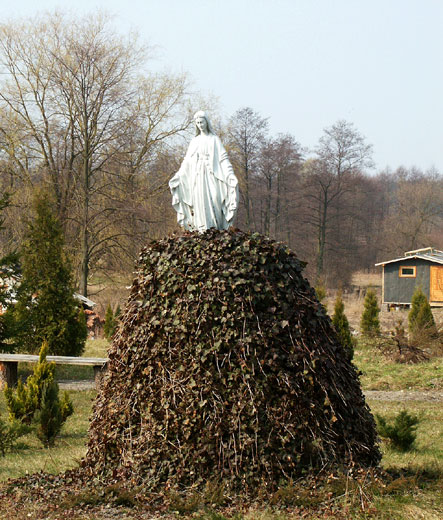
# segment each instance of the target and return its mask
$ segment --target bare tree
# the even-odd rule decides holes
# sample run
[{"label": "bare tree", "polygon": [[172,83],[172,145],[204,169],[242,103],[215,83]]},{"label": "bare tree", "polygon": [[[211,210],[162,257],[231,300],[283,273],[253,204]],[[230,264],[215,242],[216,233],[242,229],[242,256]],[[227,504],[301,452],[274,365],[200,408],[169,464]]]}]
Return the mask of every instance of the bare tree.
[{"label": "bare tree", "polygon": [[345,195],[351,193],[353,188],[353,177],[365,168],[372,166],[372,148],[352,125],[345,121],[339,121],[330,127],[325,129],[316,151],[316,158],[307,162],[304,169],[304,196],[306,200],[306,221],[315,231],[317,239],[316,256],[316,278],[321,278],[324,273],[325,254],[328,242],[328,236],[334,226],[339,236],[342,223],[344,209],[343,204]]},{"label": "bare tree", "polygon": [[442,233],[443,229],[443,176],[434,169],[424,172],[414,168],[409,169],[399,168],[392,175],[394,187],[390,194],[391,199],[390,210],[384,221],[385,243],[388,254],[394,254],[423,247],[433,246],[439,248],[443,247]]},{"label": "bare tree", "polygon": [[[271,229],[275,238],[288,238],[287,233],[288,226],[284,225],[283,216],[289,217],[289,207],[294,201],[294,190],[298,181],[298,174],[301,164],[301,147],[290,134],[281,134],[276,137],[264,139],[261,151],[257,178],[258,192],[253,196],[262,201],[260,220],[262,232],[267,235],[271,235]],[[284,224],[289,224],[287,217]],[[286,233],[282,229],[286,227]]]},{"label": "bare tree", "polygon": [[[122,200],[120,214],[120,222],[125,224],[125,233],[129,240],[118,242],[133,260],[138,251],[141,237],[149,232],[149,227],[163,227],[164,215],[156,217],[151,209],[157,204],[156,199],[163,199],[166,191],[170,200],[168,181],[179,167],[179,156],[182,151],[181,141],[174,138],[188,129],[192,121],[193,108],[190,104],[187,95],[188,84],[186,76],[175,76],[161,74],[141,79],[138,85],[137,100],[130,113],[131,131],[119,137],[118,150],[112,162],[111,170],[120,174],[115,178],[116,192],[122,192],[127,200],[131,201],[130,205]],[[170,206],[170,214],[175,215]],[[168,166],[173,163],[172,169]]]},{"label": "bare tree", "polygon": [[[21,22],[0,25],[0,55],[4,80],[0,90],[0,119],[1,123],[0,140],[3,155],[8,163],[12,188],[19,181],[33,183],[37,174],[44,172],[52,187],[56,200],[58,213],[64,217],[68,203],[66,199],[69,186],[73,182],[71,165],[75,155],[73,141],[72,129],[60,115],[56,107],[56,95],[52,84],[54,71],[60,50],[59,35],[63,24],[61,18],[56,15],[44,21]],[[64,177],[62,173],[70,172]]]},{"label": "bare tree", "polygon": [[116,227],[117,215],[129,207],[122,200],[132,197],[136,189],[135,176],[148,174],[147,166],[160,146],[189,125],[186,78],[162,76],[140,76],[145,60],[145,49],[131,37],[123,38],[112,31],[106,18],[100,15],[79,19],[54,14],[40,19],[0,26],[0,57],[7,75],[0,91],[0,143],[4,160],[12,164],[16,176],[30,183],[48,182],[56,196],[58,213],[73,237],[79,237],[78,242],[70,244],[80,253],[80,291],[86,295],[91,264],[102,259],[106,249],[117,247],[128,230]]},{"label": "bare tree", "polygon": [[260,153],[262,144],[268,130],[268,120],[262,117],[250,107],[240,108],[230,119],[228,134],[228,144],[230,155],[234,170],[239,178],[240,191],[244,208],[245,218],[245,225],[248,230],[252,228],[252,214],[251,183],[254,175],[258,174],[257,170],[260,159]]}]

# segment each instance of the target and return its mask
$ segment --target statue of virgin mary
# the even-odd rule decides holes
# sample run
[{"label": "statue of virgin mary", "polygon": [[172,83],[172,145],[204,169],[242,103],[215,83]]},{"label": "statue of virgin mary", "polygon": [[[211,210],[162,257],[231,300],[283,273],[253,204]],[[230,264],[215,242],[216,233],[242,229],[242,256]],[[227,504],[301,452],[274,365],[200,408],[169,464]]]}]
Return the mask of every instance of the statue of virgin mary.
[{"label": "statue of virgin mary", "polygon": [[226,152],[219,138],[215,134],[204,111],[198,111],[194,116],[196,135],[190,142],[186,155],[179,170],[169,181],[169,185],[172,195],[172,204],[177,213],[177,221],[186,230],[202,232],[211,228],[222,230],[228,229],[232,223],[237,210],[239,197],[238,188],[238,182]]}]

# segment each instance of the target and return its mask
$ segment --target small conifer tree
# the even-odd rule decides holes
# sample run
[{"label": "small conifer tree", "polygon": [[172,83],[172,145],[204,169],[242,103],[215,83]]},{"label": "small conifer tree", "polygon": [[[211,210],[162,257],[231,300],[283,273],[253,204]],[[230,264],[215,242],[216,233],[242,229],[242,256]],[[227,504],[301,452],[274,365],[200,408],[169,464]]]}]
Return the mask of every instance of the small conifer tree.
[{"label": "small conifer tree", "polygon": [[46,357],[48,353],[48,343],[44,342],[41,348],[39,356],[39,361],[35,366],[32,374],[29,376],[25,385],[19,380],[15,394],[12,388],[6,386],[4,391],[10,419],[17,419],[26,424],[30,424],[35,412],[40,406],[43,386],[47,383],[54,380],[55,363],[47,361]]},{"label": "small conifer tree", "polygon": [[435,329],[435,321],[433,316],[431,307],[427,299],[420,307],[419,312],[415,321],[415,326],[418,331],[425,329],[427,330],[431,329]]},{"label": "small conifer tree", "polygon": [[30,432],[31,428],[28,426],[17,420],[13,420],[5,421],[0,417],[0,456],[4,457],[7,451],[14,447],[16,440],[20,437]]},{"label": "small conifer tree", "polygon": [[52,445],[55,437],[59,432],[67,417],[73,413],[73,406],[66,391],[60,402],[58,394],[58,385],[54,379],[55,363],[46,361],[48,346],[45,341],[40,351],[39,361],[34,368],[33,374],[29,376],[25,385],[19,381],[15,396],[12,388],[6,387],[4,392],[11,422],[17,420],[29,426],[33,422],[37,423],[37,434],[45,445]]},{"label": "small conifer tree", "polygon": [[375,291],[371,288],[369,288],[366,293],[364,304],[364,310],[361,319],[360,326],[362,334],[369,336],[379,334],[380,332],[380,326],[379,317],[380,308],[379,308]]},{"label": "small conifer tree", "polygon": [[408,314],[408,319],[409,331],[412,331],[414,328],[415,321],[420,309],[421,305],[426,301],[426,297],[422,290],[420,286],[417,286],[414,291],[411,301],[411,306],[410,310]]},{"label": "small conifer tree", "polygon": [[13,314],[13,308],[10,304],[14,293],[14,288],[3,283],[2,277],[11,278],[9,277],[15,278],[20,274],[18,253],[13,252],[0,259],[0,305],[4,311],[0,315],[0,352],[14,352],[15,346],[13,339],[15,335],[16,326]]},{"label": "small conifer tree", "polygon": [[85,329],[79,319],[79,306],[74,296],[74,289],[70,263],[64,251],[64,241],[62,227],[57,217],[53,214],[49,197],[41,194],[34,199],[35,218],[29,222],[26,236],[21,250],[22,270],[22,281],[19,288],[14,313],[17,325],[16,341],[22,351],[33,353],[38,351],[43,341],[48,341],[49,353],[63,355],[80,355],[83,351],[86,338]]},{"label": "small conifer tree", "polygon": [[34,421],[37,425],[36,435],[45,446],[52,446],[56,437],[59,433],[65,421],[73,412],[73,406],[66,391],[60,401],[59,396],[59,388],[57,383],[53,380],[49,380],[43,384],[40,407],[36,412],[34,417]]},{"label": "small conifer tree", "polygon": [[349,324],[349,322],[344,312],[344,305],[342,297],[341,291],[339,291],[336,298],[332,320],[334,327],[347,354],[348,359],[352,360],[354,352],[354,343]]},{"label": "small conifer tree", "polygon": [[83,337],[87,338],[88,334],[87,316],[83,308],[81,307],[80,306],[78,318],[79,323],[80,335]]},{"label": "small conifer tree", "polygon": [[401,410],[394,419],[393,423],[388,424],[385,418],[377,414],[376,417],[379,435],[390,440],[393,448],[404,452],[408,451],[412,448],[416,438],[415,430],[419,422],[419,420],[417,416],[409,414],[406,410]]},{"label": "small conifer tree", "polygon": [[411,308],[408,317],[409,332],[412,336],[425,330],[435,329],[435,323],[431,308],[427,299],[421,288],[422,287],[417,287],[414,292],[411,302]]},{"label": "small conifer tree", "polygon": [[114,315],[112,308],[110,304],[109,303],[105,314],[104,333],[104,334],[107,339],[111,339],[114,333],[116,323]]},{"label": "small conifer tree", "polygon": [[315,290],[317,298],[320,303],[322,303],[323,307],[325,309],[325,313],[327,311],[327,307],[324,301],[326,299],[327,293],[325,284],[323,280],[319,279],[315,287]]}]

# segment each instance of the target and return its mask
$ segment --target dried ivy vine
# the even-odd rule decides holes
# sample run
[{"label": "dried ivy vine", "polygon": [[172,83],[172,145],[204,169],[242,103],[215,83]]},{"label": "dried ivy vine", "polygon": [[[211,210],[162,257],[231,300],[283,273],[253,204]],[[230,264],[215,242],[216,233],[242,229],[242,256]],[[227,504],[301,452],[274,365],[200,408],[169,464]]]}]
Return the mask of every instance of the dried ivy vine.
[{"label": "dried ivy vine", "polygon": [[142,251],[129,299],[111,349],[109,370],[96,401],[89,433],[88,451],[83,463],[85,470],[97,475],[124,478],[153,490],[175,487],[199,486],[210,480],[221,480],[232,486],[252,489],[261,484],[276,486],[282,481],[299,475],[307,468],[338,464],[375,465],[380,459],[374,421],[364,400],[355,367],[350,363],[312,289],[302,275],[304,265],[288,248],[261,235],[232,230],[224,232],[210,230],[202,234],[189,233],[156,241]]}]

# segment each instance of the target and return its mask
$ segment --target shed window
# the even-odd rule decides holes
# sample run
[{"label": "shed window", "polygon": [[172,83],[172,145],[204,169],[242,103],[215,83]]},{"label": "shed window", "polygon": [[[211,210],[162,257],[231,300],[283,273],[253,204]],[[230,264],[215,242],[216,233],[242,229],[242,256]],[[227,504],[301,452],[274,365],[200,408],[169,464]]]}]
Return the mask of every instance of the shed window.
[{"label": "shed window", "polygon": [[415,278],[416,276],[416,266],[400,266],[399,273],[399,277],[408,277]]}]

